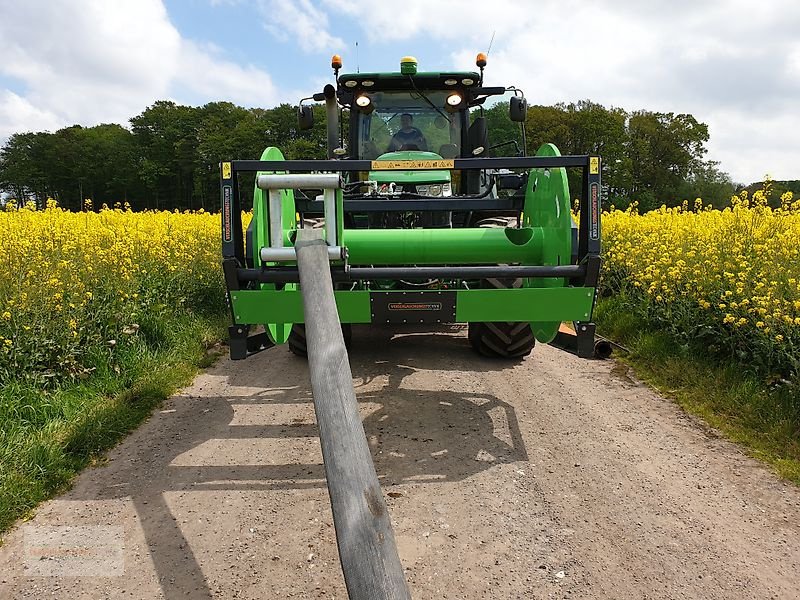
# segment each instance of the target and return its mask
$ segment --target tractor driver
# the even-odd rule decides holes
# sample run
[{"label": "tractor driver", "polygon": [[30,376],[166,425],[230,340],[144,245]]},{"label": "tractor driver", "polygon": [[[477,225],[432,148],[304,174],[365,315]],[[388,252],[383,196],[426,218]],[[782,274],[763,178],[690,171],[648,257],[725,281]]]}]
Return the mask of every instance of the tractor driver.
[{"label": "tractor driver", "polygon": [[388,150],[390,152],[400,150],[416,150],[427,151],[427,143],[421,131],[417,128],[413,126],[413,116],[408,113],[401,114],[401,128],[391,139]]}]

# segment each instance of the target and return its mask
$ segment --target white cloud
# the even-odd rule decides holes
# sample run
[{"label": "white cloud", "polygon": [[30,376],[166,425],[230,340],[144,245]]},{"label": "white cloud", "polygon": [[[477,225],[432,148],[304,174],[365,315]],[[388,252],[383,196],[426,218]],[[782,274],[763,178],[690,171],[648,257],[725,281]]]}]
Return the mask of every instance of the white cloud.
[{"label": "white cloud", "polygon": [[[6,139],[14,133],[25,131],[53,130],[59,127],[61,123],[57,115],[49,111],[40,109],[24,98],[10,91],[5,90],[0,93],[0,140]],[[25,124],[21,128],[19,124]]]},{"label": "white cloud", "polygon": [[271,106],[278,101],[279,93],[268,73],[252,65],[243,66],[220,57],[218,48],[204,47],[190,41],[182,41],[178,63],[179,67],[174,75],[174,82],[190,89],[194,92],[210,100],[225,100],[248,106]]},{"label": "white cloud", "polygon": [[[800,153],[796,105],[800,90],[800,43],[795,25],[800,22],[800,3],[788,0],[720,0],[704,3],[688,0],[662,2],[635,0],[544,0],[540,2],[456,0],[406,0],[401,4],[352,0],[208,0],[249,6],[273,39],[284,40],[286,49],[314,53],[343,51],[347,44],[333,33],[340,26],[368,42],[360,55],[381,70],[396,68],[395,45],[403,41],[412,55],[416,44],[427,56],[422,69],[474,69],[474,53],[485,49],[496,31],[486,74],[489,85],[514,84],[525,90],[530,103],[545,104],[590,99],[608,106],[689,113],[710,126],[709,156],[740,181],[757,180],[767,171],[777,178],[798,179],[797,157]],[[232,60],[224,49],[181,37],[160,0],[58,0],[0,0],[0,41],[3,53],[0,75],[22,84],[0,91],[0,141],[14,131],[51,129],[75,123],[124,122],[157,99],[200,102],[221,99],[252,106],[270,106],[305,95],[277,86],[264,69]],[[311,86],[324,73],[313,69],[298,76],[293,87]]]},{"label": "white cloud", "polygon": [[343,40],[330,34],[328,30],[329,24],[327,14],[313,5],[310,0],[260,0],[258,4],[265,29],[282,41],[294,41],[306,52],[335,51],[345,46]]},{"label": "white cloud", "polygon": [[585,99],[620,108],[689,113],[710,126],[709,158],[720,161],[736,180],[750,182],[769,172],[776,178],[798,179],[797,157],[800,153],[795,105],[800,94],[800,49],[796,26],[800,21],[800,4],[789,0],[772,0],[756,4],[743,0],[728,0],[705,3],[683,0],[668,3],[633,0],[601,0],[591,3],[568,0],[527,3],[499,0],[493,2],[406,0],[401,9],[391,3],[373,3],[367,11],[359,0],[322,0],[331,11],[338,10],[357,21],[375,49],[385,41],[418,41],[429,46],[431,39],[452,47],[449,58],[423,68],[473,69],[476,51],[485,51],[493,31],[497,31],[485,76],[489,85],[515,84],[525,90],[530,103],[547,104]]},{"label": "white cloud", "polygon": [[755,118],[736,110],[722,109],[710,112],[707,119],[711,132],[709,147],[710,157],[721,162],[723,168],[733,174],[746,174],[737,178],[742,184],[762,180],[767,173],[774,179],[783,180],[800,178],[798,159],[800,155],[800,146],[797,141],[797,133],[800,129],[800,115],[792,106],[787,109]]},{"label": "white cloud", "polygon": [[269,74],[251,65],[238,65],[222,57],[220,50],[184,39],[172,24],[161,0],[117,0],[113,2],[66,0],[58,2],[0,0],[0,35],[4,48],[4,57],[0,64],[0,74],[23,83],[24,91],[15,93],[9,90],[0,90],[0,140],[17,131],[54,129],[76,123],[91,125],[103,122],[124,123],[154,101],[175,96],[175,92],[260,106],[275,104],[279,98]]}]

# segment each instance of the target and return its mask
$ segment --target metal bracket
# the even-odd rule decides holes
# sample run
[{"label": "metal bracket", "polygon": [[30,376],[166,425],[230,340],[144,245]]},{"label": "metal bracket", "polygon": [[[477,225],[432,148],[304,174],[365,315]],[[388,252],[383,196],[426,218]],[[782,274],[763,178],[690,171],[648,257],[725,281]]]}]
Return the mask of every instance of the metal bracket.
[{"label": "metal bracket", "polygon": [[234,325],[229,327],[230,353],[231,360],[242,360],[256,353],[274,346],[273,342],[269,338],[266,332],[262,332],[254,335],[249,335],[250,325]]},{"label": "metal bracket", "polygon": [[314,188],[323,190],[323,203],[325,222],[325,241],[330,248],[328,257],[332,260],[342,259],[343,253],[338,236],[337,193],[342,187],[342,179],[338,173],[318,173],[314,174],[264,174],[257,177],[258,188],[268,191],[269,232],[270,248],[260,248],[261,260],[268,262],[292,262],[297,260],[294,248],[284,247],[283,231],[282,190],[289,189]]},{"label": "metal bracket", "polygon": [[568,352],[576,355],[581,358],[608,358],[611,353],[610,345],[604,340],[595,341],[596,325],[592,322],[588,322],[578,321],[573,323],[574,327],[574,331],[562,327],[557,334],[551,345]]},{"label": "metal bracket", "polygon": [[595,337],[596,325],[592,322],[575,322],[575,328],[577,341],[576,353],[581,358],[593,358],[595,355]]}]

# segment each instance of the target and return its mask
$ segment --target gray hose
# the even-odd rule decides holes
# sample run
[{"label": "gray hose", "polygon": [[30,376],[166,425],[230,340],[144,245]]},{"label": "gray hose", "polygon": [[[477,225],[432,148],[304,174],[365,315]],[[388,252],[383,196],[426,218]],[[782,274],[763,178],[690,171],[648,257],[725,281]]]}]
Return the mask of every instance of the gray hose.
[{"label": "gray hose", "polygon": [[327,246],[319,229],[299,229],[295,244],[305,319],[310,377],[341,564],[350,600],[411,600],[399,558],[387,508],[376,473],[358,410],[347,353],[342,334],[333,292]]}]

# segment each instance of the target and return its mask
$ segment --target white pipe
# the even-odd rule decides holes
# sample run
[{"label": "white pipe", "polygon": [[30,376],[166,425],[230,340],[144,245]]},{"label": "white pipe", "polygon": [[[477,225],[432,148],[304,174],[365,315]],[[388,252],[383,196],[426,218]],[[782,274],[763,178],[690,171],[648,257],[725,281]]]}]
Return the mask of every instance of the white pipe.
[{"label": "white pipe", "polygon": [[326,243],[330,246],[335,246],[337,242],[336,198],[336,191],[333,189],[324,189],[323,191],[325,226],[325,237]]},{"label": "white pipe", "polygon": [[331,189],[338,189],[342,187],[340,174],[336,173],[318,173],[314,174],[270,174],[258,175],[257,182],[258,187],[265,190],[280,189],[293,189],[308,188]]},{"label": "white pipe", "polygon": [[269,209],[268,214],[269,222],[270,244],[271,248],[283,248],[283,229],[282,206],[281,195],[282,193],[280,189],[269,189]]},{"label": "white pipe", "polygon": [[[260,249],[260,257],[263,262],[293,262],[297,260],[296,252],[294,247],[284,247],[280,248],[272,247],[265,247]],[[342,260],[342,248],[338,246],[328,246],[328,256],[330,260]]]}]

